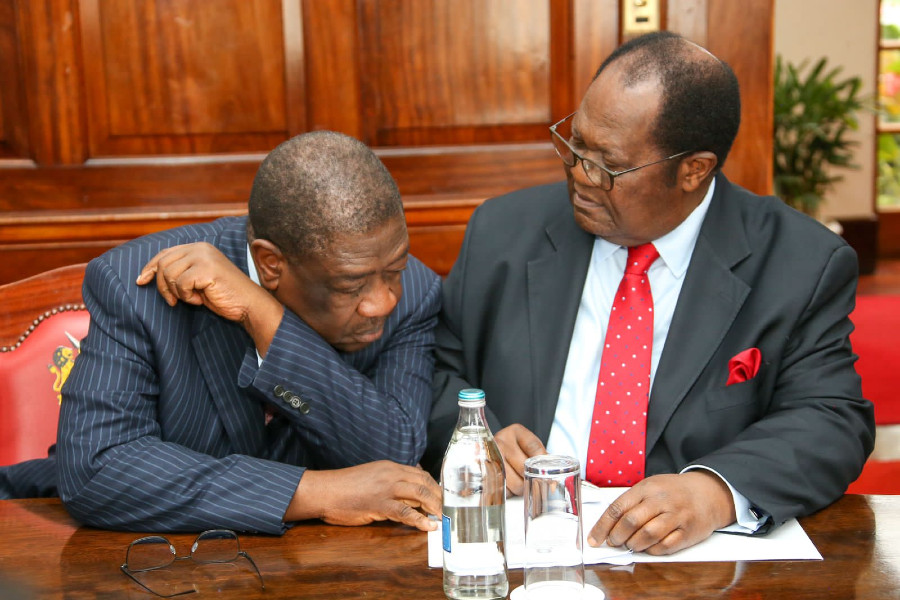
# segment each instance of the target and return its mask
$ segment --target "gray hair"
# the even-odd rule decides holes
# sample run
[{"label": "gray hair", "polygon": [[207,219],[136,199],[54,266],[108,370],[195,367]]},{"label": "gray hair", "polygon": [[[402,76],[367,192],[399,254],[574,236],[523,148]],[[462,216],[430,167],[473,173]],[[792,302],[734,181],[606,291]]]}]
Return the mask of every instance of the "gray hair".
[{"label": "gray hair", "polygon": [[266,239],[277,245],[289,260],[324,252],[336,233],[365,234],[396,217],[403,218],[403,207],[398,187],[387,169],[370,148],[355,138],[332,131],[315,131],[296,136],[280,144],[264,159],[255,176],[249,200],[249,233],[251,238]]}]

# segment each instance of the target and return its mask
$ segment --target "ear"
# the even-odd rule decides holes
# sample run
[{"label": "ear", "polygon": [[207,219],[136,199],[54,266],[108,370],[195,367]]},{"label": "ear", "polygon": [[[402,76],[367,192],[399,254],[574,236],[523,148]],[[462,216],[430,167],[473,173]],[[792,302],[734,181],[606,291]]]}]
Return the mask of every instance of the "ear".
[{"label": "ear", "polygon": [[280,249],[275,244],[268,240],[262,239],[255,239],[250,244],[250,253],[255,263],[261,286],[265,289],[273,292],[277,289],[283,270],[287,268],[287,262]]},{"label": "ear", "polygon": [[683,191],[689,193],[696,191],[714,170],[717,164],[717,158],[714,153],[706,151],[702,151],[691,154],[682,161],[679,175]]}]

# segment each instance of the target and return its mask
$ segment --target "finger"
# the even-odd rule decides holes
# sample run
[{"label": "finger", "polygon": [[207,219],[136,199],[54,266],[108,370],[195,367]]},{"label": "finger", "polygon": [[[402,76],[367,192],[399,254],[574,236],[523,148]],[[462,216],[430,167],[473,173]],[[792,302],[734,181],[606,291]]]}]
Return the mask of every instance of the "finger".
[{"label": "finger", "polygon": [[158,271],[156,278],[157,290],[167,303],[171,306],[175,306],[178,300],[177,288],[171,276],[167,274],[167,271],[163,268]]},{"label": "finger", "polygon": [[136,280],[136,284],[142,286],[152,281],[157,272],[157,265],[155,261],[151,261],[144,266],[141,271]]},{"label": "finger", "polygon": [[[662,512],[655,516],[648,518],[628,539],[623,542],[624,546],[636,552],[642,552],[659,544],[672,533],[680,530],[680,522],[672,513]],[[617,533],[615,529],[609,536],[617,539]]]},{"label": "finger", "polygon": [[653,555],[668,555],[690,546],[697,542],[689,537],[684,529],[677,528],[664,537],[657,543],[644,549],[643,552]]},{"label": "finger", "polygon": [[159,252],[146,263],[139,274],[135,284],[141,285],[145,285],[152,281],[159,269],[159,261],[172,252],[173,248],[167,248]]},{"label": "finger", "polygon": [[[655,504],[647,502],[642,502],[631,507],[621,515],[607,536],[607,543],[611,546],[624,546],[633,550],[637,542],[644,539],[639,532],[644,528],[649,526],[650,522],[659,516],[663,511]],[[654,530],[644,534],[655,543],[660,537],[654,537]],[[640,543],[638,551],[652,544],[649,543]]]},{"label": "finger", "polygon": [[169,288],[176,297],[183,302],[198,306],[204,304],[204,294],[206,289],[213,283],[210,279],[202,274],[198,274],[196,270],[192,265],[183,271],[180,275],[168,281]]},{"label": "finger", "polygon": [[420,508],[428,514],[439,516],[442,514],[442,491],[440,487],[431,477],[426,474],[425,476],[429,480],[419,485],[416,491],[416,499]]},{"label": "finger", "polygon": [[620,529],[620,536],[629,533],[620,539],[616,538],[615,542],[609,539],[610,533],[629,512],[642,501],[642,495],[633,488],[621,495],[609,505],[589,533],[588,540],[589,545],[596,547],[606,542],[610,545],[616,546],[627,540],[634,531],[629,532],[625,529]]},{"label": "finger", "polygon": [[403,466],[401,474],[397,482],[394,497],[413,508],[419,508],[426,513],[438,516],[442,514],[442,490],[435,480],[425,471],[415,467]]},{"label": "finger", "polygon": [[392,502],[392,509],[386,516],[391,520],[405,524],[416,528],[422,531],[431,531],[437,529],[437,522],[431,519],[414,508],[402,502]]},{"label": "finger", "polygon": [[[519,496],[523,495],[524,491],[524,474],[516,469],[516,467],[504,458],[506,474],[506,486],[511,494]],[[524,465],[524,458],[515,464]]]},{"label": "finger", "polygon": [[183,262],[184,252],[183,247],[177,246],[161,251],[148,264],[155,268],[157,290],[169,306],[174,306],[179,298],[178,290],[175,281],[188,265]]},{"label": "finger", "polygon": [[521,495],[524,490],[524,463],[527,458],[546,453],[544,446],[538,437],[532,432],[520,424],[514,424],[500,430],[495,437],[506,466],[507,482],[507,488],[512,494]]},{"label": "finger", "polygon": [[523,426],[520,426],[514,430],[516,437],[517,444],[528,458],[535,456],[546,454],[546,450],[539,437]]},{"label": "finger", "polygon": [[524,488],[524,461],[527,457],[520,447],[515,443],[515,439],[511,440],[502,440],[498,439],[498,446],[504,461],[506,476],[507,489],[512,493],[516,495],[522,495]]}]

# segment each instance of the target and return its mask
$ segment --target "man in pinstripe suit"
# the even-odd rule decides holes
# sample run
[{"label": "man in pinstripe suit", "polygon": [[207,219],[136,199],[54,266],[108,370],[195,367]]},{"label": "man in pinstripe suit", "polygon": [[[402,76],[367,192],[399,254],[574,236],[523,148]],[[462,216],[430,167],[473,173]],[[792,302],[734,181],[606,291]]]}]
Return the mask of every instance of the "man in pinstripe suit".
[{"label": "man in pinstripe suit", "polygon": [[71,514],[85,524],[107,528],[137,530],[199,530],[215,527],[280,534],[291,521],[315,517],[346,526],[390,519],[428,530],[433,526],[423,512],[438,513],[441,492],[432,478],[415,466],[424,450],[431,384],[433,332],[440,298],[440,278],[411,255],[398,188],[381,162],[360,141],[330,131],[300,135],[280,145],[263,162],[254,181],[247,218],[228,218],[142,237],[110,251],[90,263],[85,274],[84,297],[91,315],[90,329],[64,391],[58,437],[59,494]]}]

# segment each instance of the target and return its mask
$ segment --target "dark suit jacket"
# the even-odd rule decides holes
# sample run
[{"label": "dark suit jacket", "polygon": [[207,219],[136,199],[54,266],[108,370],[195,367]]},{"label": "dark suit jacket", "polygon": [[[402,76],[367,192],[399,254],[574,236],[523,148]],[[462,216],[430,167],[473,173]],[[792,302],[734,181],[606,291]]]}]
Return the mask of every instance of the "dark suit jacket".
[{"label": "dark suit jacket", "polygon": [[[862,396],[849,339],[858,268],[854,251],[826,228],[773,198],[756,196],[719,177],[675,310],[649,400],[647,443],[648,474],[672,473],[697,462],[714,469],[778,524],[793,516],[810,513],[834,501],[858,475],[874,443],[873,407]],[[457,415],[456,396],[459,389],[472,386],[485,389],[491,429],[523,423],[547,443],[594,239],[575,224],[564,182],[520,191],[484,203],[471,218],[460,255],[444,286],[443,308],[436,335],[435,397],[424,464],[436,473]],[[750,347],[760,348],[763,363],[755,379],[726,387],[729,358]]]},{"label": "dark suit jacket", "polygon": [[[134,283],[143,264],[165,247],[204,240],[214,245],[246,274],[246,218],[226,218],[207,224],[185,227],[147,236],[112,250],[88,264],[83,291],[92,322],[64,391],[57,439],[61,498],[72,515],[84,523],[105,528],[144,530],[201,530],[213,527],[280,533],[285,529],[281,519],[305,468],[332,469],[383,459],[415,465],[424,450],[433,362],[433,331],[440,300],[440,278],[413,257],[402,277],[404,294],[385,325],[383,337],[358,353],[340,354],[288,309],[260,367],[253,342],[243,328],[205,309],[181,303],[169,308],[152,284],[140,287]],[[297,393],[308,405],[307,415],[284,401]],[[264,404],[276,408],[281,414],[265,427]],[[278,396],[282,388],[292,394]]]}]

